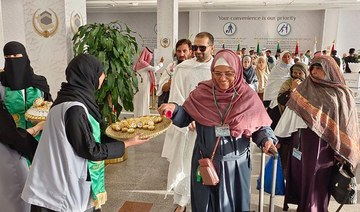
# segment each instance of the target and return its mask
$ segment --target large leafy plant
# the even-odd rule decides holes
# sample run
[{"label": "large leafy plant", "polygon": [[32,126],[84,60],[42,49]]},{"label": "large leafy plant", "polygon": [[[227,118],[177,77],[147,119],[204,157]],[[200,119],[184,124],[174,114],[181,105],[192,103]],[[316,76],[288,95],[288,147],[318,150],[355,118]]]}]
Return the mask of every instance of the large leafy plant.
[{"label": "large leafy plant", "polygon": [[119,31],[115,26],[120,26],[118,22],[113,22],[108,24],[101,24],[97,23],[81,26],[73,38],[73,48],[75,55],[83,53],[88,53],[97,57],[102,62],[106,76],[106,78],[101,89],[96,93],[96,98],[104,119],[108,122],[113,122],[119,115],[122,110],[133,111],[134,108],[133,101],[134,94],[138,91],[138,82],[133,69],[133,60],[138,50],[138,46],[135,37],[131,35],[135,34],[125,23],[126,29]]}]

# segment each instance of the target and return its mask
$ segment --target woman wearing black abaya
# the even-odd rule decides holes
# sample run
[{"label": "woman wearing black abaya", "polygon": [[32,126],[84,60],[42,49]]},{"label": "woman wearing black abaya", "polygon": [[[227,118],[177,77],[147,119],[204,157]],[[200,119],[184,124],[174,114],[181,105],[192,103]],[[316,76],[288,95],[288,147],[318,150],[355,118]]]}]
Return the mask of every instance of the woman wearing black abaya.
[{"label": "woman wearing black abaya", "polygon": [[66,70],[66,78],[67,82],[63,83],[57,97],[49,114],[34,158],[33,163],[22,194],[22,198],[31,205],[31,212],[46,211],[84,211],[92,207],[99,208],[104,204],[107,198],[105,187],[104,159],[117,158],[123,156],[125,148],[145,142],[149,139],[141,140],[138,135],[126,141],[121,142],[112,140],[105,136],[101,137],[100,125],[101,115],[95,100],[95,91],[100,88],[105,77],[101,64],[94,56],[82,54],[74,58],[69,64]]},{"label": "woman wearing black abaya", "polygon": [[13,41],[8,43],[4,46],[4,51],[5,63],[4,72],[0,73],[0,130],[0,199],[1,211],[14,212],[26,212],[30,211],[30,205],[23,201],[20,197],[29,169],[26,159],[32,161],[37,145],[37,141],[32,136],[36,136],[42,128],[43,122],[36,125],[26,121],[24,116],[27,109],[32,106],[34,100],[38,97],[43,97],[47,100],[51,100],[51,96],[49,93],[49,88],[44,77],[35,75],[31,67],[25,48],[22,44]]},{"label": "woman wearing black abaya", "polygon": [[23,201],[20,196],[29,170],[26,159],[32,161],[37,146],[37,142],[34,137],[23,129],[17,128],[10,113],[6,109],[0,100],[0,171],[0,199],[1,211],[14,212],[25,212],[30,211],[30,205]]},{"label": "woman wearing black abaya", "polygon": [[[31,128],[30,129],[31,134],[35,136],[42,130],[43,122],[41,122],[34,126],[32,123],[25,120],[25,112],[32,106],[35,99],[42,96],[46,100],[51,101],[50,90],[45,77],[37,75],[35,75],[32,68],[25,48],[21,43],[14,41],[6,43],[3,49],[5,60],[4,72],[0,73],[0,100],[2,100],[7,109],[13,117],[17,127],[25,129]],[[40,138],[37,135],[37,140]]]}]

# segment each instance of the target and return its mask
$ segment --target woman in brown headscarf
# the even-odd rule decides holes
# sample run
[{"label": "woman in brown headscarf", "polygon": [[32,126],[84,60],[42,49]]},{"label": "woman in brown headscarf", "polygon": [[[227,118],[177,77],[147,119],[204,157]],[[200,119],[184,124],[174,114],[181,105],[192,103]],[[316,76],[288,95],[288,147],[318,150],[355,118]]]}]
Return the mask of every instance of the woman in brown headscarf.
[{"label": "woman in brown headscarf", "polygon": [[257,78],[258,80],[258,86],[257,91],[259,96],[261,100],[263,100],[264,90],[267,84],[268,79],[270,72],[267,62],[266,58],[267,57],[261,56],[257,58],[257,61],[255,69]]},{"label": "woman in brown headscarf", "polygon": [[286,210],[287,203],[298,204],[298,211],[328,211],[328,206],[330,198],[329,182],[335,159],[345,160],[350,166],[353,171],[360,160],[358,121],[356,107],[352,92],[346,85],[343,77],[334,59],[328,56],[320,56],[313,59],[310,69],[310,76],[301,83],[292,94],[284,112],[275,131],[276,135],[280,137],[287,137],[292,136],[292,140],[294,149],[289,156],[289,161],[287,175],[287,185],[284,205]]},{"label": "woman in brown headscarf", "polygon": [[[174,104],[162,104],[158,109],[160,114],[164,114],[165,110],[173,112],[173,123],[179,127],[184,127],[188,126],[190,122],[195,121],[197,134],[192,158],[191,173],[191,203],[193,212],[230,211],[250,211],[250,138],[267,153],[271,149],[275,148],[273,142],[277,141],[270,127],[271,121],[267,114],[263,105],[256,92],[249,87],[243,78],[243,70],[239,58],[234,52],[225,49],[219,51],[215,56],[211,66],[212,79],[210,80],[201,82],[196,89],[192,91],[182,107]],[[202,158],[210,158],[214,149],[216,150],[213,162],[217,171],[220,181],[216,186],[203,185],[201,178],[197,172],[199,165],[198,160]],[[215,147],[218,139],[219,145]]]}]

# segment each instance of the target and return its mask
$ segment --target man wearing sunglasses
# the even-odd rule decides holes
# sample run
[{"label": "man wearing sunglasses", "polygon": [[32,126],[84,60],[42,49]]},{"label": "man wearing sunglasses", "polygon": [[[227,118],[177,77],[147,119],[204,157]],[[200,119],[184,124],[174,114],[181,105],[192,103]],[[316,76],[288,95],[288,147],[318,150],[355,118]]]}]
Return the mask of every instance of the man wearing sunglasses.
[{"label": "man wearing sunglasses", "polygon": [[[162,155],[162,157],[166,157],[170,163],[168,172],[167,191],[174,191],[174,202],[176,205],[175,211],[180,212],[185,211],[187,206],[190,202],[190,174],[192,153],[196,137],[195,124],[191,123],[188,128],[179,128],[173,125],[166,133]],[[187,60],[176,66],[172,80],[170,91],[169,102],[173,102],[182,105],[193,89],[202,81],[211,79],[211,75],[210,66],[213,59],[212,55],[214,51],[214,38],[209,32],[201,32],[196,35],[192,46],[192,50],[195,58]]]}]

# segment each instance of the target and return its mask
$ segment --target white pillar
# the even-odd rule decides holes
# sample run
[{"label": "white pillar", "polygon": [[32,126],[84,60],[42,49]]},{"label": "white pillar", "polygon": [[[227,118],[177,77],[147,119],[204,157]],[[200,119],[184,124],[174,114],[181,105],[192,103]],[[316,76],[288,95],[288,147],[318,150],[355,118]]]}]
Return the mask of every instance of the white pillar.
[{"label": "white pillar", "polygon": [[3,51],[3,47],[7,42],[12,41],[17,41],[22,43],[26,46],[25,37],[25,32],[24,25],[25,27],[24,17],[23,0],[14,0],[10,1],[6,0],[1,0],[1,15],[0,32],[1,36],[0,45],[1,43],[0,52],[0,62],[2,69],[4,64]]},{"label": "white pillar", "polygon": [[159,63],[160,57],[164,57],[164,62],[165,66],[170,63],[173,59],[173,51],[175,48],[176,43],[178,39],[178,0],[158,0],[157,3],[157,49],[154,61],[154,64]]},{"label": "white pillar", "polygon": [[[0,0],[0,46],[4,46],[4,40],[3,23],[3,17],[2,13],[3,15],[2,8],[2,3]],[[4,68],[3,67],[4,61],[3,52],[0,48],[0,69]]]},{"label": "white pillar", "polygon": [[201,32],[201,11],[195,10],[197,11],[190,11],[189,14],[189,39],[193,42],[195,38],[196,34],[199,34],[197,33]]},{"label": "white pillar", "polygon": [[[71,40],[78,25],[86,24],[86,0],[13,0],[11,1],[3,0],[1,5],[4,40],[3,44],[14,40],[23,43],[27,50],[28,55],[35,73],[46,77],[50,86],[51,94],[55,98],[62,82],[65,81],[65,69],[69,61],[73,57],[72,42]],[[0,34],[1,32],[1,24],[0,26]]]},{"label": "white pillar", "polygon": [[335,40],[336,43],[338,32],[339,18],[340,10],[338,9],[326,9],[325,12],[323,33],[322,44],[321,50],[327,49],[325,50],[331,50],[331,47],[334,40]]}]

